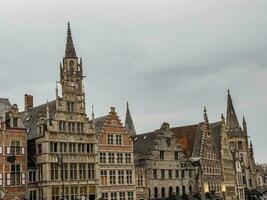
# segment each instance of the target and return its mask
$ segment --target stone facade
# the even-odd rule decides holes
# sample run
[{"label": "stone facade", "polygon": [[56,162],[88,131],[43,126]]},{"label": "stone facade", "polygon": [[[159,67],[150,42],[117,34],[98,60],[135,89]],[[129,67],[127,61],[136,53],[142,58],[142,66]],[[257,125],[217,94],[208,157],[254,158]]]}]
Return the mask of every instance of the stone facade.
[{"label": "stone facade", "polygon": [[56,100],[47,103],[36,107],[31,108],[22,113],[24,123],[28,130],[29,159],[32,165],[30,166],[32,171],[37,170],[38,177],[37,179],[38,195],[40,199],[57,200],[64,197],[64,199],[73,199],[82,197],[86,197],[90,199],[98,198],[98,192],[97,187],[98,183],[97,146],[97,139],[93,124],[89,122],[86,114],[85,101],[85,95],[82,82],[84,76],[82,62],[78,61],[72,39],[70,27],[68,25],[67,41],[65,53],[62,64],[60,64],[60,80],[62,96],[59,96],[57,87],[56,90]]},{"label": "stone facade", "polygon": [[138,199],[157,198],[166,198],[178,195],[191,195],[195,193],[196,189],[196,182],[195,184],[196,177],[195,168],[188,162],[183,153],[177,139],[175,139],[173,131],[170,129],[170,125],[166,122],[162,124],[161,128],[149,133],[137,135],[132,137],[134,141],[134,152],[137,180],[137,193]]},{"label": "stone facade", "polygon": [[118,116],[116,112],[114,107],[112,107],[108,115],[93,120],[97,131],[99,149],[98,147],[99,170],[100,177],[99,188],[101,192],[101,196],[103,200],[119,199],[123,200],[127,199],[132,200],[136,199],[135,176],[134,164],[133,149],[133,142]]},{"label": "stone facade", "polygon": [[[250,148],[248,140],[247,124],[243,116],[243,130],[240,126],[238,120],[233,104],[231,96],[228,90],[227,101],[227,105],[226,126],[226,131],[229,137],[230,148],[231,148],[235,158],[238,159],[235,161],[236,167],[235,165],[237,171],[239,167],[238,162],[239,160],[241,165],[242,179],[243,186],[247,191],[251,190],[256,189],[256,167],[254,159],[253,150],[252,145]],[[237,185],[239,191],[238,192],[240,199],[244,199],[243,194],[241,181],[238,181]],[[240,180],[238,172],[236,173],[236,180]]]},{"label": "stone facade", "polygon": [[23,125],[20,118],[17,105],[15,103],[12,107],[9,102],[5,106],[1,108],[1,112],[0,123],[0,199],[7,200],[21,199],[26,198],[27,176],[27,137],[26,130]]}]

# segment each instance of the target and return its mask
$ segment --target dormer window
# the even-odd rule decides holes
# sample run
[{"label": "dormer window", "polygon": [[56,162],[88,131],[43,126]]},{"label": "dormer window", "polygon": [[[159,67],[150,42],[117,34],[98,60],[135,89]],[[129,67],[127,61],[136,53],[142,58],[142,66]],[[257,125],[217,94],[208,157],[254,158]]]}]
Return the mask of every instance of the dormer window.
[{"label": "dormer window", "polygon": [[170,147],[171,144],[171,140],[168,136],[166,139],[167,146]]}]

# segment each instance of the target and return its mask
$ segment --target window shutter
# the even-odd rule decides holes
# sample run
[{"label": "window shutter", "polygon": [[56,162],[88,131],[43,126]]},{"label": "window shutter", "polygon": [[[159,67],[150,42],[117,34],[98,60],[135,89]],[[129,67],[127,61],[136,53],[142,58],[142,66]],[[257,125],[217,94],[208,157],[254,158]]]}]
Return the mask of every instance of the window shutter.
[{"label": "window shutter", "polygon": [[21,147],[21,154],[24,155],[25,155],[25,148],[23,147]]},{"label": "window shutter", "polygon": [[3,148],[4,147],[0,146],[0,154],[4,153],[3,152]]},{"label": "window shutter", "polygon": [[3,186],[3,175],[4,174],[0,173],[0,186]]},{"label": "window shutter", "polygon": [[9,155],[10,155],[10,147],[8,145],[6,148],[6,154]]},{"label": "window shutter", "polygon": [[6,176],[6,185],[10,186],[10,173],[7,173]]},{"label": "window shutter", "polygon": [[22,186],[23,185],[27,184],[26,183],[26,174],[25,173],[21,173]]}]

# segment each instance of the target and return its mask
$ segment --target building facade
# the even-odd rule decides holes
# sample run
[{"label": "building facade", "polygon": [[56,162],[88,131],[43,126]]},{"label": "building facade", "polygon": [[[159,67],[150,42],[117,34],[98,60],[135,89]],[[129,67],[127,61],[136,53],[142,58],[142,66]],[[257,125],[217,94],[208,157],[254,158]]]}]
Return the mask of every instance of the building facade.
[{"label": "building facade", "polygon": [[99,188],[101,192],[101,196],[103,200],[113,200],[117,199],[124,200],[132,200],[136,199],[135,177],[135,173],[133,151],[133,143],[131,138],[123,125],[116,112],[114,107],[112,107],[108,115],[93,120],[95,125],[98,137],[98,141],[99,149],[98,147],[99,170],[100,177]]},{"label": "building facade", "polygon": [[[248,140],[247,124],[245,119],[243,116],[243,129],[239,124],[238,119],[234,108],[231,96],[229,90],[228,92],[227,98],[227,102],[226,127],[226,131],[229,137],[230,148],[231,148],[234,154],[235,158],[239,161],[240,161],[242,174],[242,181],[244,185],[244,189],[248,192],[250,190],[256,189],[256,167],[254,159],[253,151],[252,147],[250,148]],[[241,191],[240,190],[241,197],[241,199],[243,195]],[[240,179],[237,176],[236,179]],[[238,168],[238,166],[235,167]]]},{"label": "building facade", "polygon": [[26,130],[21,121],[19,114],[17,105],[15,104],[11,106],[8,100],[7,101],[0,103],[5,105],[0,105],[1,109],[0,126],[0,199],[7,200],[21,199],[26,198],[27,176],[27,137]]},{"label": "building facade", "polygon": [[207,194],[211,194],[216,195],[222,197],[222,193],[221,162],[219,154],[218,149],[215,142],[215,137],[213,133],[212,128],[209,123],[207,114],[204,108],[204,122],[197,124],[181,127],[177,127],[171,128],[174,134],[182,148],[184,153],[188,159],[193,160],[198,160],[197,175],[197,193],[201,194],[203,199],[203,195]]},{"label": "building facade", "polygon": [[[37,185],[39,199],[58,200],[62,198],[67,199],[72,199],[85,197],[89,199],[93,199],[98,198],[98,192],[97,187],[98,183],[97,162],[97,139],[93,124],[89,122],[86,114],[85,95],[83,87],[83,68],[81,59],[78,61],[72,39],[70,25],[68,24],[66,49],[63,61],[60,65],[60,82],[62,94],[59,96],[58,88],[56,88],[56,99],[39,106],[24,106],[29,109],[22,113],[24,123],[28,130],[28,140],[30,167],[31,171],[35,171],[38,176],[35,180]],[[34,189],[34,180],[31,185]]]},{"label": "building facade", "polygon": [[196,176],[195,169],[186,159],[179,144],[172,131],[169,124],[165,122],[160,128],[152,132],[138,135],[132,137],[134,141],[134,152],[137,180],[137,193],[138,199],[150,199],[167,198],[182,195],[193,195],[196,191],[196,182],[195,184]]}]

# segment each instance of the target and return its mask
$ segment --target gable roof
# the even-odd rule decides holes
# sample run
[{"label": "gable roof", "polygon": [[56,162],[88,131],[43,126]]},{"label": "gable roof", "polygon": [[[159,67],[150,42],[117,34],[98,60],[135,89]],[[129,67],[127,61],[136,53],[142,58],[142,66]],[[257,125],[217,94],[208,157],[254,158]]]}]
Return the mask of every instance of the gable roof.
[{"label": "gable roof", "polygon": [[27,129],[27,136],[28,140],[34,139],[38,137],[37,128],[37,121],[40,113],[42,116],[46,117],[46,110],[47,104],[49,107],[49,114],[50,120],[54,117],[56,110],[56,100],[54,100],[52,101],[47,103],[34,107],[27,111],[21,112],[21,118],[23,123]]},{"label": "gable roof", "polygon": [[196,124],[192,125],[178,127],[174,127],[170,129],[174,132],[175,137],[178,139],[179,143],[181,146],[186,157],[191,157],[193,153],[195,144],[196,143],[195,141],[197,138],[197,133],[199,128],[199,124]]},{"label": "gable roof", "polygon": [[133,142],[134,152],[134,156],[138,158],[139,159],[146,158],[146,156],[150,154],[151,150],[151,148],[153,145],[157,136],[157,134],[161,131],[158,129],[156,130],[151,132],[135,135],[136,136],[131,136]]}]

